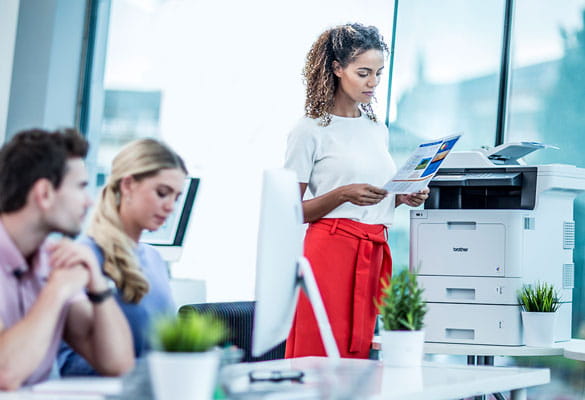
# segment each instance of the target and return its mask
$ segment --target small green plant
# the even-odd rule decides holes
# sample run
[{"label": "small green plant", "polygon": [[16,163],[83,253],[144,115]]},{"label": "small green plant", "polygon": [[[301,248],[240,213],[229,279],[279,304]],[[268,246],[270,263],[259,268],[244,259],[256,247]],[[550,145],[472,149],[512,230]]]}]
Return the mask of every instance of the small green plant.
[{"label": "small green plant", "polygon": [[221,343],[227,336],[228,332],[226,327],[223,322],[211,316],[201,314],[193,312],[192,313],[182,314],[178,317],[163,317],[155,322],[153,332],[153,348],[167,352],[204,352]]},{"label": "small green plant", "polygon": [[545,282],[543,283],[538,282],[534,285],[525,285],[518,293],[518,301],[521,306],[523,311],[530,312],[556,312],[560,305],[560,297],[553,285]]},{"label": "small green plant", "polygon": [[384,330],[421,330],[423,326],[423,321],[427,310],[427,306],[422,297],[423,289],[418,285],[417,276],[406,268],[392,278],[388,277],[382,280],[382,296],[380,302],[374,301],[379,312],[382,316],[383,326]]}]

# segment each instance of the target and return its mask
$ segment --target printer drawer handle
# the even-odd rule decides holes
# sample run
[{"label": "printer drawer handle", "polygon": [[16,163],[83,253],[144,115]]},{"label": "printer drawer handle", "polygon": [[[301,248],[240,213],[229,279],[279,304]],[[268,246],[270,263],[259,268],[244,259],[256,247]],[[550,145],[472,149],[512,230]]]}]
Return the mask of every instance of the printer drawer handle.
[{"label": "printer drawer handle", "polygon": [[475,300],[475,289],[471,288],[446,288],[446,294],[448,299],[455,300]]},{"label": "printer drawer handle", "polygon": [[477,223],[475,222],[459,221],[450,221],[446,223],[449,230],[476,230],[477,228]]},{"label": "printer drawer handle", "polygon": [[446,339],[472,340],[476,339],[475,338],[475,330],[473,329],[464,329],[446,328],[445,331],[445,335]]}]

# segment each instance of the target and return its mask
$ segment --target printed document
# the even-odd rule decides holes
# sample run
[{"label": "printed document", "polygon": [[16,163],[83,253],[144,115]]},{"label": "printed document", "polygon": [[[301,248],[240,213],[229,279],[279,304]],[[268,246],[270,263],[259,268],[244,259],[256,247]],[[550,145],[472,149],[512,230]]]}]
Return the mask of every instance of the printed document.
[{"label": "printed document", "polygon": [[422,143],[418,146],[407,161],[398,171],[391,180],[382,187],[390,192],[406,194],[415,193],[423,190],[434,176],[447,155],[462,135],[458,134]]}]

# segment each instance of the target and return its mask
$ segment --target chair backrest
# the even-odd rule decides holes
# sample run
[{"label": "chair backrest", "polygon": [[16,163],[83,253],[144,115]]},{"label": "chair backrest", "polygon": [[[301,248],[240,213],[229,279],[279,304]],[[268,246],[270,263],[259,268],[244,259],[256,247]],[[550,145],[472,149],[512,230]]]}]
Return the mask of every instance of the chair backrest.
[{"label": "chair backrest", "polygon": [[284,341],[260,357],[252,357],[251,352],[255,302],[253,301],[243,301],[241,302],[207,303],[191,304],[183,305],[179,310],[179,314],[195,312],[203,314],[211,314],[225,322],[230,330],[230,336],[224,344],[233,344],[240,348],[244,351],[243,362],[272,360],[284,358],[285,350],[285,343]]}]

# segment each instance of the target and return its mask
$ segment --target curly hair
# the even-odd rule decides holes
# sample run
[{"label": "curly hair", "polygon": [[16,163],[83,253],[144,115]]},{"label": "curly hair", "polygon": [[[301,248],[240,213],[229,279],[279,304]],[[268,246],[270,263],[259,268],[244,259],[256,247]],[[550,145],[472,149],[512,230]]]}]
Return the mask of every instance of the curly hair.
[{"label": "curly hair", "polygon": [[[322,33],[315,42],[308,53],[303,71],[304,82],[306,86],[305,116],[312,118],[319,118],[321,126],[328,126],[331,120],[331,114],[334,104],[334,96],[340,80],[333,72],[333,62],[336,61],[344,68],[361,54],[372,49],[388,53],[388,48],[377,28],[373,26],[367,26],[357,23],[352,23],[334,27]],[[360,106],[370,119],[376,121],[376,117],[370,104],[361,103]]]},{"label": "curly hair", "polygon": [[120,185],[123,178],[130,175],[137,181],[156,175],[161,169],[180,169],[187,175],[187,170],[183,161],[174,151],[159,141],[152,139],[140,139],[129,143],[117,154],[113,161],[111,175],[102,191],[100,199],[88,229],[88,234],[96,243],[102,251],[104,256],[103,270],[116,284],[126,302],[138,303],[149,290],[149,284],[143,274],[134,254],[135,244],[123,228],[119,212],[121,194]]}]

